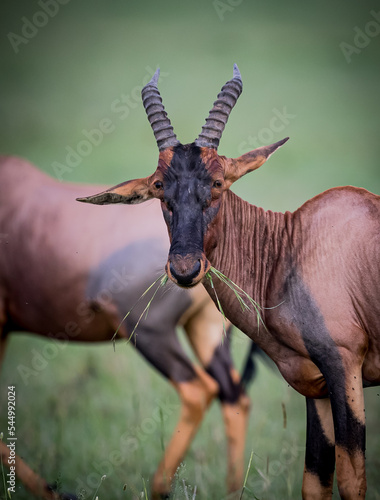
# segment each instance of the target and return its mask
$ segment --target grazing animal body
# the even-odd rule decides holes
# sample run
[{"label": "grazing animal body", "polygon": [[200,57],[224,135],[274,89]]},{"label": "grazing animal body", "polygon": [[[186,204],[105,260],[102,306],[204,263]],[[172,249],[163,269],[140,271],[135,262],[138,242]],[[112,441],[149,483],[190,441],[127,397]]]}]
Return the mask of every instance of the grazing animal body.
[{"label": "grazing animal body", "polygon": [[[141,202],[153,198],[160,199],[171,242],[166,270],[171,280],[183,287],[191,287],[202,281],[213,299],[218,300],[228,319],[256,342],[275,362],[286,381],[307,399],[307,434],[305,463],[302,492],[304,499],[331,499],[334,472],[336,468],[338,490],[343,499],[364,498],[366,493],[365,458],[365,423],[363,387],[380,384],[380,286],[379,273],[380,251],[380,197],[363,189],[348,187],[330,189],[310,200],[293,213],[273,213],[249,204],[228,190],[233,183],[244,175],[260,167],[287,139],[254,150],[234,159],[218,155],[217,148],[230,112],[242,90],[241,74],[235,65],[233,78],[223,87],[199,136],[194,143],[183,145],[177,140],[160,100],[156,75],[142,91],[143,101],[159,147],[159,160],[157,170],[150,177],[126,182],[108,191],[80,200],[96,204]],[[242,312],[231,289],[223,282],[214,280],[214,290],[206,277],[212,265],[249,294],[261,307],[262,324],[257,322],[256,312]]]},{"label": "grazing animal body", "polygon": [[[4,354],[7,334],[12,331],[28,331],[52,338],[85,342],[110,341],[122,319],[152,282],[158,277],[166,260],[169,242],[158,201],[139,207],[131,207],[126,214],[125,207],[111,207],[106,214],[103,209],[77,204],[75,198],[80,194],[93,192],[97,187],[74,184],[60,184],[20,158],[2,157],[0,161],[0,271],[0,355]],[[191,291],[181,290],[169,283],[159,291],[152,302],[147,318],[142,319],[131,342],[149,362],[173,384],[181,400],[180,419],[154,477],[152,489],[153,499],[168,494],[172,478],[194,436],[211,401],[216,397],[220,398],[228,442],[228,489],[233,492],[241,486],[244,469],[244,437],[249,409],[249,401],[240,383],[240,378],[232,364],[228,340],[221,344],[223,332],[223,319],[202,286]],[[46,500],[75,497],[60,496],[48,488],[47,483],[28,467],[21,458],[17,458],[16,471],[20,479],[35,495]],[[150,295],[144,298],[132,311],[118,331],[118,338],[129,338]],[[183,350],[175,331],[177,325],[182,325],[203,368],[192,364]],[[8,464],[9,448],[0,441],[3,463]],[[23,449],[20,433],[18,449]]]}]

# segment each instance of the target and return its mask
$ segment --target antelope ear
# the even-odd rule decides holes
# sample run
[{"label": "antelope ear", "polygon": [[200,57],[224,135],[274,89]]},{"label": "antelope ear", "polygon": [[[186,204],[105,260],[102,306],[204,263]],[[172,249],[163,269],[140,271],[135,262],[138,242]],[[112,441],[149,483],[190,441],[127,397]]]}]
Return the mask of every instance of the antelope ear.
[{"label": "antelope ear", "polygon": [[253,150],[235,159],[231,159],[228,163],[228,166],[225,173],[225,179],[231,184],[247,173],[255,170],[265,163],[270,156],[290,138],[288,137],[269,146],[263,146]]},{"label": "antelope ear", "polygon": [[128,181],[120,184],[100,193],[90,196],[81,198],[77,198],[77,201],[99,205],[114,204],[138,204],[153,198],[154,196],[150,188],[150,177]]}]

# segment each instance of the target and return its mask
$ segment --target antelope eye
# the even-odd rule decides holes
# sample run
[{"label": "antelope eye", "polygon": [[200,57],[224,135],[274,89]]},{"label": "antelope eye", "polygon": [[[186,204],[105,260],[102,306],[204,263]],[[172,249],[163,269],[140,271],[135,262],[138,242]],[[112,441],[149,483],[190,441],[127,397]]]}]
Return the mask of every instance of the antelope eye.
[{"label": "antelope eye", "polygon": [[154,182],[154,184],[155,188],[159,190],[163,188],[163,182],[159,181],[158,181]]},{"label": "antelope eye", "polygon": [[222,187],[222,182],[220,180],[216,180],[215,182],[214,180],[213,187],[218,188]]}]

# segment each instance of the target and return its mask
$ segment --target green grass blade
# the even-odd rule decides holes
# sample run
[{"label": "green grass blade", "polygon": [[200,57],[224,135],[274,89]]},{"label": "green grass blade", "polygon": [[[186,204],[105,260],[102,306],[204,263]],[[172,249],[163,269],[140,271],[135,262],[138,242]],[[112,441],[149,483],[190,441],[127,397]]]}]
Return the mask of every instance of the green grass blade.
[{"label": "green grass blade", "polygon": [[130,341],[136,329],[144,314],[144,313],[148,313],[149,308],[159,288],[160,288],[166,284],[168,280],[168,277],[166,273],[163,273],[146,289],[133,306],[126,314],[121,321],[116,330],[112,338],[113,343],[123,323],[137,305],[144,297],[154,286],[160,280],[160,284],[154,292],[153,296],[144,310],[138,321],[135,326],[132,333],[128,339],[128,343]]},{"label": "green grass blade", "polygon": [[192,500],[195,500],[196,498],[197,489],[197,485],[195,485],[194,488]]},{"label": "green grass blade", "polygon": [[227,320],[223,310],[213,282],[211,273],[209,271],[206,275],[206,276],[209,280],[212,288],[214,292],[219,310],[223,317],[223,327],[224,335],[226,335],[226,322]]},{"label": "green grass blade", "polygon": [[[127,341],[127,343],[130,341],[139,325],[140,322],[144,315],[145,315],[145,319],[147,317],[151,303],[152,303],[158,291],[161,288],[162,284],[162,280],[160,284],[156,289],[152,297],[145,308],[144,309],[134,327]],[[148,288],[151,289],[152,285]],[[158,280],[156,280],[155,284]],[[144,294],[142,295],[145,295],[145,291]]]},{"label": "green grass blade", "polygon": [[[2,457],[2,453],[0,457],[1,464],[2,474],[4,490],[4,498],[8,497],[7,496],[7,491],[5,477],[3,462]],[[0,436],[0,440],[3,441],[3,433],[1,432]],[[10,493],[8,490],[8,494],[10,498]]]},{"label": "green grass blade", "polygon": [[144,491],[144,496],[145,500],[149,500],[148,494],[147,491],[146,484],[144,478],[142,478],[143,485]]},{"label": "green grass blade", "polygon": [[106,479],[106,475],[103,475],[101,478],[99,483],[93,496],[92,500],[95,500],[97,498],[97,494],[103,481]]},{"label": "green grass blade", "polygon": [[[233,291],[243,311],[249,310],[256,313],[257,319],[257,325],[259,330],[260,322],[267,331],[266,326],[260,312],[263,308],[253,299],[240,287],[220,271],[211,266],[210,271],[216,276]],[[254,311],[252,311],[251,307],[246,303],[244,299],[247,299],[249,303],[253,308]]]},{"label": "green grass blade", "polygon": [[219,271],[217,271],[214,267],[210,270],[223,282],[233,291],[238,301],[242,308],[243,312],[250,309],[248,305],[246,304],[241,296],[239,291],[237,289],[237,285],[236,285],[223,274]]},{"label": "green grass blade", "polygon": [[248,477],[250,470],[252,462],[253,455],[253,451],[252,449],[251,453],[248,466],[247,469],[244,482],[239,500],[242,500],[243,498],[244,492],[247,491],[252,495],[253,495],[254,500],[259,500],[248,488],[246,485],[247,483]]}]

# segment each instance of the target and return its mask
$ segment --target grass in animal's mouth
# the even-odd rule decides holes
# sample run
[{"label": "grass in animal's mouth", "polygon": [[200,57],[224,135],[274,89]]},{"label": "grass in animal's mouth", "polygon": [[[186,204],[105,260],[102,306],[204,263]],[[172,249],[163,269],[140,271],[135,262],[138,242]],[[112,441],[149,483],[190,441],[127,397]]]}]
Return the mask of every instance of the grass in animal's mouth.
[{"label": "grass in animal's mouth", "polygon": [[[206,279],[208,279],[214,292],[218,308],[224,319],[223,324],[224,333],[226,334],[226,329],[225,325],[227,320],[215,288],[213,279],[213,275],[216,277],[232,290],[243,312],[250,311],[256,313],[257,321],[257,326],[259,329],[261,323],[266,330],[266,327],[261,314],[263,308],[241,288],[229,278],[220,271],[211,266],[210,270],[206,274]],[[123,323],[131,313],[136,306],[148,293],[158,282],[158,284],[151,298],[140,315],[131,333],[128,338],[127,343],[131,340],[136,330],[144,316],[147,317],[151,305],[158,291],[168,283],[168,276],[166,272],[164,272],[145,290],[133,306],[125,315],[118,326],[112,338],[113,344]]]},{"label": "grass in animal's mouth", "polygon": [[[243,312],[250,311],[256,313],[257,321],[257,326],[259,330],[260,322],[266,330],[267,329],[264,322],[262,317],[261,312],[263,308],[247,293],[229,278],[220,271],[215,268],[211,266],[210,270],[206,273],[206,277],[209,281],[215,295],[218,308],[222,315],[225,320],[226,318],[215,288],[212,275],[214,275],[221,281],[230,288],[233,292],[240,305]],[[225,324],[224,329],[225,331]]]},{"label": "grass in animal's mouth", "polygon": [[138,319],[127,341],[128,342],[130,341],[138,326],[143,317],[148,315],[149,309],[159,289],[166,285],[168,280],[168,276],[166,272],[161,275],[146,289],[133,306],[122,319],[113,336],[112,340],[115,344],[115,339],[123,323],[143,297],[159,282],[159,284],[155,290],[151,298],[141,314]]}]

